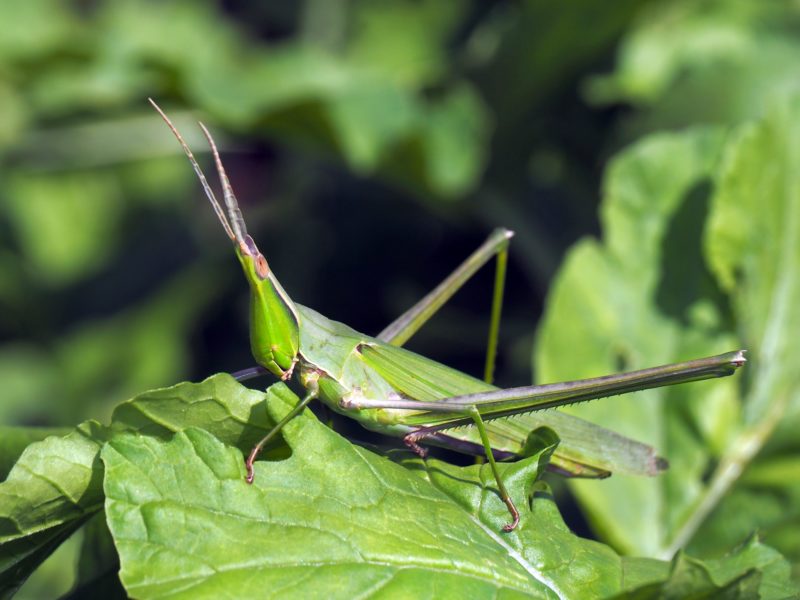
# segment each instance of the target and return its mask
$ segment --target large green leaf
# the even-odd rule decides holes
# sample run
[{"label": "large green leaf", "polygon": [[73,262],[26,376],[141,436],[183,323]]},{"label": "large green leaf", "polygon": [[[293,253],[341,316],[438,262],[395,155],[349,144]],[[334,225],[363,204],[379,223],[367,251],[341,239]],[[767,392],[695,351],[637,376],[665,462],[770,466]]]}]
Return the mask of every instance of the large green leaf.
[{"label": "large green leaf", "polygon": [[98,424],[89,422],[64,437],[50,437],[27,448],[0,487],[0,596],[12,593],[45,558],[84,521],[103,506],[102,469],[99,458],[99,451],[107,433]]},{"label": "large green leaf", "polygon": [[54,548],[86,520],[102,508],[103,498],[102,483],[104,470],[98,456],[103,443],[119,431],[142,431],[152,435],[165,435],[200,423],[225,442],[247,448],[271,426],[266,413],[255,409],[264,399],[263,394],[242,387],[226,374],[210,378],[203,384],[183,384],[141,395],[119,406],[115,412],[111,430],[93,422],[86,422],[64,437],[54,436],[28,446],[0,487],[0,594],[15,590]]},{"label": "large green leaf", "polygon": [[[188,429],[167,442],[136,434],[113,439],[104,450],[108,520],[121,556],[121,576],[130,594],[140,597],[195,597],[226,593],[244,597],[256,594],[349,597],[367,592],[435,597],[441,594],[512,597],[601,597],[620,590],[623,566],[620,558],[603,546],[577,538],[566,529],[550,499],[534,498],[532,510],[524,500],[554,445],[545,446],[531,459],[503,467],[509,488],[522,508],[522,520],[516,532],[503,535],[500,528],[510,517],[496,493],[488,465],[463,469],[432,460],[411,470],[351,444],[308,415],[297,417],[282,431],[293,452],[289,460],[257,463],[255,485],[245,483],[242,456],[202,430]],[[268,405],[274,419],[288,411],[297,398],[281,385],[270,388]],[[651,580],[664,571],[649,563],[628,565],[627,584]]]},{"label": "large green leaf", "polygon": [[667,3],[652,3],[624,35],[618,51],[617,62],[613,74],[592,79],[586,89],[591,100],[598,102],[627,101],[640,109],[630,116],[639,131],[701,123],[737,123],[760,116],[774,99],[798,88],[798,61],[800,46],[794,33],[800,13],[791,3],[766,3],[755,0],[694,2],[690,0],[679,0]]},{"label": "large green leaf", "polygon": [[[702,224],[708,194],[701,184],[710,177],[724,138],[718,130],[700,130],[680,135],[659,135],[648,139],[614,160],[607,175],[603,211],[605,244],[585,239],[570,252],[549,296],[547,310],[539,332],[535,367],[539,382],[558,381],[659,364],[734,349],[737,343],[732,336],[718,333],[720,317],[699,251],[700,241],[691,239],[692,223]],[[669,543],[676,523],[700,493],[709,443],[722,444],[719,422],[737,411],[735,381],[715,381],[613,398],[571,409],[573,413],[655,446],[672,464],[672,469],[659,479],[651,480],[616,475],[606,482],[579,481],[574,488],[597,530],[624,552],[658,556]],[[703,413],[694,413],[691,404],[703,401]]]},{"label": "large green leaf", "polygon": [[[289,423],[282,432],[292,455],[287,459],[258,462],[255,486],[246,484],[241,450],[299,401],[283,384],[275,384],[266,395],[243,387],[224,374],[199,384],[182,384],[142,395],[118,407],[111,429],[88,424],[63,438],[53,437],[30,446],[0,488],[3,534],[0,544],[2,594],[10,594],[59,543],[99,510],[105,492],[105,514],[120,560],[122,581],[129,593],[138,597],[182,597],[228,593],[247,596],[265,590],[346,597],[365,592],[437,596],[450,592],[475,596],[596,598],[655,586],[669,575],[668,565],[655,560],[622,558],[606,546],[577,537],[566,528],[545,486],[536,482],[558,440],[550,430],[539,431],[538,450],[521,462],[500,465],[506,483],[521,511],[521,525],[510,535],[500,531],[509,518],[488,466],[457,467],[438,461],[405,460],[398,464],[347,442],[307,412]],[[695,563],[716,573],[713,585],[726,586],[752,571],[772,573],[773,590],[786,590],[786,564],[767,551],[723,560],[718,565]],[[107,536],[99,529],[82,555],[103,552],[103,561],[82,567],[81,589],[115,589]],[[752,584],[768,597],[777,597],[759,580]],[[102,454],[105,470],[97,458],[104,439]]]},{"label": "large green leaf", "polygon": [[[720,499],[720,509],[701,527],[689,548],[710,552],[709,540],[715,539],[722,543],[732,543],[756,528],[764,532],[765,538],[800,563],[800,547],[795,534],[800,520],[800,480],[796,477],[800,444],[796,433],[800,424],[800,353],[795,334],[800,328],[800,146],[798,142],[800,97],[778,103],[762,121],[743,127],[729,145],[719,173],[705,245],[711,265],[730,297],[740,338],[751,350],[750,386],[742,422],[747,426],[731,447],[723,467],[733,470],[746,466],[754,450],[763,449],[737,486],[728,480],[730,493]],[[735,510],[737,514],[734,527],[730,518]]]},{"label": "large green leaf", "polygon": [[[675,578],[666,562],[621,557],[604,545],[576,537],[564,524],[545,486],[536,482],[558,440],[550,430],[540,431],[537,451],[521,462],[500,465],[507,485],[522,512],[520,526],[511,534],[500,533],[509,517],[487,465],[457,467],[435,460],[410,459],[398,464],[346,441],[305,411],[281,431],[292,453],[286,460],[257,462],[255,484],[247,485],[241,451],[227,446],[204,430],[189,428],[167,440],[135,433],[117,435],[104,447],[106,513],[121,561],[120,577],[129,594],[142,598],[231,596],[263,596],[342,597],[365,596],[601,598],[632,590],[647,590]],[[712,573],[712,584],[724,589],[745,576],[764,597],[779,597],[792,589],[787,579],[788,565],[773,551],[760,545],[757,551],[734,555],[709,564],[687,558],[694,568]],[[299,399],[283,384],[276,384],[267,391],[267,406],[272,422],[284,416]],[[687,591],[706,590],[707,580],[681,585]],[[208,383],[183,390],[200,395]],[[772,575],[772,587],[761,582],[765,573]]]},{"label": "large green leaf", "polygon": [[[604,244],[585,239],[570,253],[554,287],[539,337],[535,363],[539,380],[550,381],[597,374],[624,367],[644,366],[745,346],[751,359],[741,378],[649,392],[629,398],[611,399],[573,410],[584,417],[655,445],[673,465],[667,476],[651,481],[613,477],[609,483],[579,482],[573,486],[597,531],[625,552],[668,557],[695,537],[695,548],[714,555],[742,541],[753,529],[797,522],[796,481],[786,477],[778,487],[773,474],[792,465],[775,461],[796,447],[798,401],[797,350],[792,333],[800,324],[800,223],[797,130],[800,103],[794,101],[777,106],[767,117],[725,139],[718,130],[700,129],[648,138],[616,158],[607,175],[603,208]],[[737,476],[770,440],[767,450],[747,474],[757,479],[761,463],[772,462],[769,489],[736,486]],[[735,501],[738,517],[721,510],[726,519],[713,529],[696,534],[716,506]],[[786,424],[770,439],[779,418]],[[739,385],[746,382],[747,392],[740,398]],[[780,543],[787,551],[798,546]]]}]

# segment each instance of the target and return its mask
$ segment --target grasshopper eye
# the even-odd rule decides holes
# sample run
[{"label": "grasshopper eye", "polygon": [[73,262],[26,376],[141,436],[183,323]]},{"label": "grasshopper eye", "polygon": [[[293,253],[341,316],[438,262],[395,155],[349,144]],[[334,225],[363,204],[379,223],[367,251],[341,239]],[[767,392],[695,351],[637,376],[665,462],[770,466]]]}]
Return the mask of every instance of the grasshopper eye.
[{"label": "grasshopper eye", "polygon": [[258,254],[255,260],[256,274],[263,279],[267,277],[269,273],[269,267],[267,262],[263,255]]}]

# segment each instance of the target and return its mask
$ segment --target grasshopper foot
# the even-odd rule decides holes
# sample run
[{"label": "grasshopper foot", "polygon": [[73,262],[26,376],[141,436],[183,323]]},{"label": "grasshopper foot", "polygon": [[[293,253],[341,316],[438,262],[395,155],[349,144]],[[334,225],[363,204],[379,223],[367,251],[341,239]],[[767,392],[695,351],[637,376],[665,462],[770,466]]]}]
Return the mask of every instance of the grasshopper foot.
[{"label": "grasshopper foot", "polygon": [[404,444],[421,458],[426,458],[428,451],[417,443],[417,438],[414,433],[406,435],[403,439]]},{"label": "grasshopper foot", "polygon": [[246,470],[247,473],[245,479],[248,484],[252,484],[254,480],[255,475],[254,470],[254,463],[257,456],[260,451],[260,446],[255,446],[248,457],[245,462]]},{"label": "grasshopper foot", "polygon": [[283,373],[280,377],[281,380],[285,382],[290,380],[293,374],[294,369],[297,364],[299,359],[298,357],[294,357],[291,364],[287,370],[283,372]]},{"label": "grasshopper foot", "polygon": [[510,532],[514,530],[519,523],[520,515],[511,498],[505,498],[504,501],[513,519],[512,523],[507,524],[503,526],[502,530],[505,532]]}]

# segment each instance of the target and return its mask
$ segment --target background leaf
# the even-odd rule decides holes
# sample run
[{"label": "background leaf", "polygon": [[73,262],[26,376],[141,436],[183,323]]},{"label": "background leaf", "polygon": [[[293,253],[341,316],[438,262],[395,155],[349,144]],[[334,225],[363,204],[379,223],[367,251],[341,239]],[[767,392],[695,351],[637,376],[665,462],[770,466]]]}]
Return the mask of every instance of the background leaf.
[{"label": "background leaf", "polygon": [[[754,361],[732,382],[702,384],[652,400],[644,396],[593,403],[622,417],[612,424],[655,444],[673,461],[668,478],[628,486],[613,478],[574,498],[550,479],[569,528],[629,552],[654,552],[667,559],[682,545],[693,555],[719,556],[758,530],[800,565],[800,530],[794,394],[787,367],[759,376],[764,356],[782,347],[789,362],[792,344],[763,334],[782,313],[791,329],[793,292],[769,305],[794,284],[788,258],[771,241],[792,247],[792,142],[778,135],[794,117],[787,98],[797,91],[798,5],[757,0],[570,2],[532,0],[382,1],[272,3],[104,0],[81,4],[30,0],[0,7],[7,32],[0,44],[0,422],[10,427],[72,427],[91,418],[107,422],[121,401],[151,389],[250,366],[245,282],[184,158],[145,99],[152,95],[169,111],[205,166],[211,166],[195,121],[202,118],[215,134],[251,230],[292,298],[370,335],[380,330],[451,271],[496,225],[514,228],[496,382],[504,387],[531,382],[531,344],[550,284],[573,242],[601,232],[609,247],[582,241],[578,251],[591,271],[574,298],[562,293],[564,340],[536,380],[599,373],[746,345]],[[491,282],[487,268],[410,342],[411,349],[469,373],[481,373]],[[20,591],[20,598],[40,598],[49,581],[76,582],[74,555],[96,556],[74,539],[71,548],[52,558],[38,585]],[[222,410],[219,428],[199,416],[185,419],[240,447],[269,424],[256,407],[250,417],[265,419],[250,430]],[[166,428],[129,407],[120,412],[164,440],[181,428],[180,402],[155,408],[149,407]],[[631,141],[643,155],[614,162],[613,213],[597,219],[601,180],[611,157]],[[615,337],[602,361],[591,350],[604,338],[595,325]],[[668,420],[653,424],[653,411],[630,405],[651,402]],[[360,428],[330,419],[338,430],[364,438]],[[758,119],[771,107],[773,124],[738,125]],[[785,406],[772,405],[773,390],[785,390]],[[781,423],[772,435],[761,410]],[[284,457],[288,448],[280,441],[271,452]],[[620,498],[608,491],[618,485],[627,489]]]},{"label": "background leaf", "polygon": [[[575,410],[588,418],[654,444],[670,459],[673,468],[663,479],[651,481],[618,479],[607,486],[580,481],[574,486],[596,527],[626,551],[666,557],[693,539],[689,548],[710,556],[743,540],[754,530],[797,520],[788,498],[796,497],[793,479],[783,479],[779,501],[775,484],[768,490],[737,485],[738,474],[765,448],[749,473],[756,478],[762,460],[796,450],[792,434],[797,412],[798,382],[791,333],[796,318],[798,236],[797,197],[794,175],[798,162],[792,127],[798,113],[796,100],[779,105],[757,124],[745,126],[726,143],[720,159],[720,132],[701,130],[653,138],[632,148],[615,162],[608,179],[603,210],[606,237],[603,246],[587,240],[573,250],[551,296],[547,317],[540,331],[536,366],[544,381],[564,379],[571,368],[573,377],[601,372],[617,366],[644,366],[642,356],[654,364],[739,346],[749,348],[750,360],[744,378],[746,393],[739,399],[737,380],[696,385],[644,394],[650,400],[621,401],[611,416],[600,403]],[[736,502],[739,510],[749,505],[734,527],[725,517],[727,502]],[[773,542],[791,553],[797,546],[783,543],[778,536]],[[782,502],[784,510],[780,517],[769,507]],[[634,518],[637,528],[620,526]],[[635,321],[622,316],[636,314]]]},{"label": "background leaf", "polygon": [[[595,597],[619,588],[619,558],[606,549],[578,539],[566,530],[550,500],[534,499],[534,513],[524,506],[522,523],[516,533],[505,535],[499,531],[509,514],[496,494],[487,464],[464,469],[431,460],[418,476],[385,459],[353,446],[308,415],[294,420],[282,431],[292,449],[291,459],[257,463],[255,485],[246,485],[242,457],[201,430],[188,429],[167,442],[132,435],[114,439],[102,454],[106,467],[107,514],[122,560],[122,579],[130,593],[139,597],[207,595],[222,589],[239,594],[261,593],[317,595],[322,590],[338,598],[367,590],[373,593],[435,595],[439,592],[537,597],[585,592]],[[503,465],[512,494],[523,498],[541,466],[539,454],[514,465]],[[274,419],[286,412],[297,399],[282,385],[270,387],[268,405]],[[565,568],[565,564],[583,564],[584,577],[575,578],[575,568]],[[185,523],[178,533],[174,522]],[[177,564],[182,577],[174,577]],[[464,509],[464,492],[470,496]]]},{"label": "background leaf", "polygon": [[[129,593],[142,598],[216,595],[222,590],[237,595],[261,594],[348,597],[356,593],[434,596],[451,593],[508,597],[604,597],[657,582],[667,576],[668,564],[646,559],[623,559],[606,546],[577,537],[565,526],[545,486],[535,484],[558,440],[552,433],[543,436],[539,452],[520,462],[500,465],[511,494],[517,498],[523,514],[520,526],[511,534],[500,533],[509,516],[497,494],[488,464],[459,468],[437,460],[402,461],[406,468],[347,442],[306,412],[281,430],[293,454],[285,460],[257,462],[255,484],[245,483],[242,452],[228,448],[203,429],[185,429],[167,441],[138,434],[120,434],[104,448],[106,507],[110,528],[121,558],[121,578]],[[776,552],[756,544],[749,555],[721,559],[717,565],[692,562],[695,568],[711,571],[716,585],[725,586],[751,572],[756,575],[752,589],[769,591],[761,582],[762,569],[774,569],[773,588],[768,594],[786,592],[789,567]],[[282,384],[276,384],[267,391],[267,408],[273,420],[279,420],[299,399]],[[682,589],[703,589],[691,582]]]},{"label": "background leaf", "polygon": [[644,131],[685,126],[697,123],[736,123],[760,116],[776,98],[797,92],[797,59],[800,48],[793,33],[797,23],[797,13],[776,5],[746,1],[732,3],[717,0],[701,3],[680,0],[668,3],[654,3],[640,13],[619,46],[617,64],[610,75],[591,78],[586,88],[587,97],[594,102],[609,102],[623,98],[640,109],[629,117],[626,127],[628,135],[641,135]]},{"label": "background leaf", "polygon": [[247,450],[271,425],[265,412],[256,410],[263,400],[263,395],[238,385],[227,374],[208,380],[204,385],[184,384],[142,395],[120,405],[115,412],[111,428],[105,428],[94,422],[86,422],[64,437],[53,436],[27,447],[0,487],[0,582],[4,594],[14,591],[62,541],[102,508],[103,497],[102,484],[104,473],[98,456],[103,443],[117,431],[138,431],[163,436],[201,422],[228,443],[241,443]]},{"label": "background leaf", "polygon": [[[706,241],[709,260],[723,286],[729,291],[739,336],[751,349],[753,368],[743,416],[744,430],[728,451],[731,456],[726,468],[735,469],[753,459],[754,447],[761,450],[741,482],[720,500],[720,508],[699,531],[690,547],[707,552],[710,535],[721,544],[743,536],[745,530],[760,529],[769,541],[798,561],[797,544],[786,535],[800,520],[796,499],[800,493],[797,479],[789,476],[778,482],[774,478],[775,471],[797,463],[796,429],[800,418],[800,379],[795,368],[799,357],[792,332],[800,325],[800,284],[797,266],[800,259],[800,200],[796,170],[800,160],[794,128],[800,111],[800,103],[796,97],[777,104],[764,119],[751,126],[744,127],[728,148],[720,169]],[[749,506],[735,528],[721,520],[730,515],[730,506]]]},{"label": "background leaf", "polygon": [[[708,182],[725,138],[719,131],[704,129],[677,135],[663,135],[648,139],[617,158],[609,171],[602,217],[606,225],[604,244],[585,239],[572,250],[555,283],[538,336],[535,367],[540,382],[561,381],[672,362],[694,356],[714,354],[737,347],[735,337],[720,330],[723,317],[699,251],[700,241],[691,239],[690,221],[702,223],[708,201]],[[699,496],[706,468],[721,440],[709,444],[705,439],[729,435],[727,425],[738,410],[736,379],[642,392],[634,398],[613,398],[569,410],[573,413],[655,446],[672,464],[669,472],[652,480],[616,475],[606,482],[576,482],[573,486],[595,527],[624,552],[659,557],[671,543],[675,527]],[[702,411],[691,408],[702,401]]]}]

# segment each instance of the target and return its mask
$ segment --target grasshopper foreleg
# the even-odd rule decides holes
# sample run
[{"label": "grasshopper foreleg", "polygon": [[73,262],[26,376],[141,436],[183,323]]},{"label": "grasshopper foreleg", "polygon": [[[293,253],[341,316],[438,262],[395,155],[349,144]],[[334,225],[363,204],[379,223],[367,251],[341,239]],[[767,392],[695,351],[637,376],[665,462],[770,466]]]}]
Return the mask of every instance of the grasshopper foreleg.
[{"label": "grasshopper foreleg", "polygon": [[298,414],[314,399],[318,396],[319,391],[315,381],[309,382],[308,391],[301,401],[268,432],[253,448],[245,462],[247,472],[246,479],[247,483],[252,483],[255,475],[254,470],[254,463],[257,457],[265,445],[293,418]]}]

